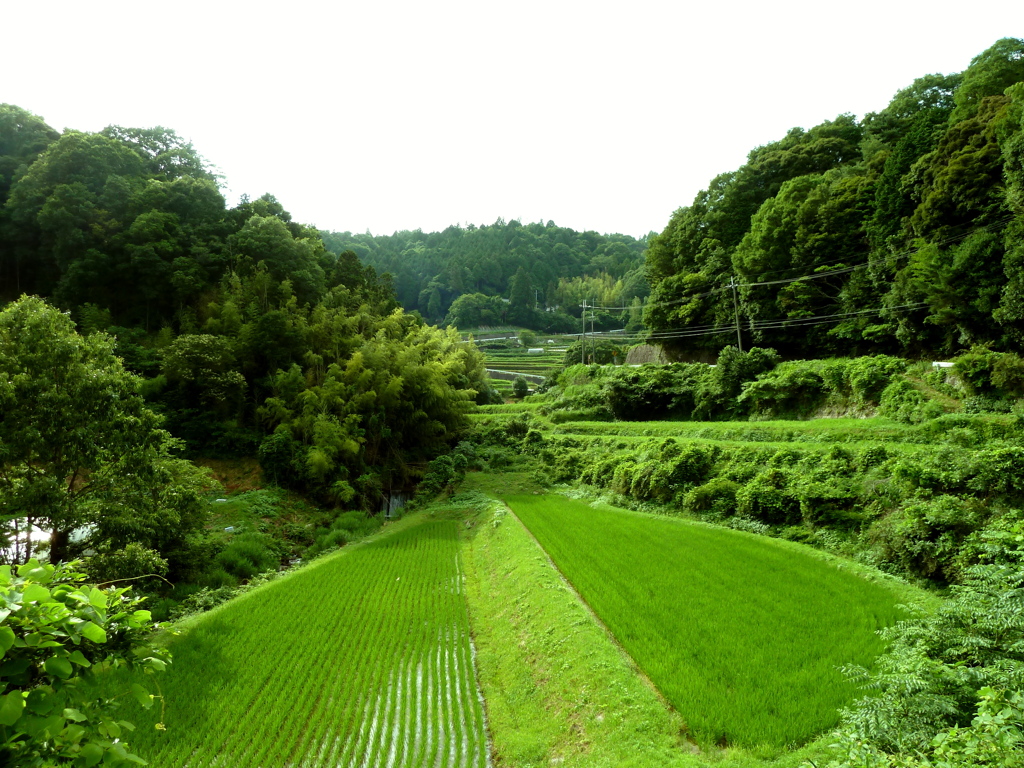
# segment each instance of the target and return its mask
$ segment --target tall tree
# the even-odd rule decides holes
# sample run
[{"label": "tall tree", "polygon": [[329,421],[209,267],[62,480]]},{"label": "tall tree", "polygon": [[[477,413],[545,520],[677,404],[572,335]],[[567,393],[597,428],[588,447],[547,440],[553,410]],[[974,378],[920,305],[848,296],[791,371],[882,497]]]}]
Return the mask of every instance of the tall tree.
[{"label": "tall tree", "polygon": [[125,371],[113,348],[113,339],[102,334],[78,335],[70,318],[37,298],[22,298],[0,311],[0,523],[7,548],[19,562],[29,559],[32,526],[50,531],[50,561],[67,559],[72,531],[89,526],[88,541],[99,550],[117,549],[134,541],[167,554],[181,551],[188,536],[201,527],[203,519],[202,473],[187,462],[173,458],[176,441],[159,427],[159,417],[147,408],[138,392],[139,379]]}]

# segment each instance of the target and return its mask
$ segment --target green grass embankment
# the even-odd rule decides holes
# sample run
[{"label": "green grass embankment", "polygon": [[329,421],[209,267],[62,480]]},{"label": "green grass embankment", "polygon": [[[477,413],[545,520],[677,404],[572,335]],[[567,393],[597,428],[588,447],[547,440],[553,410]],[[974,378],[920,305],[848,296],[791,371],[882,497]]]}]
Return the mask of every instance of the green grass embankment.
[{"label": "green grass embankment", "polygon": [[480,518],[480,524],[464,544],[464,563],[481,686],[485,697],[497,766],[520,768],[555,765],[603,768],[695,766],[701,763],[685,753],[680,720],[658,698],[547,561],[546,556],[515,517],[498,505]]}]

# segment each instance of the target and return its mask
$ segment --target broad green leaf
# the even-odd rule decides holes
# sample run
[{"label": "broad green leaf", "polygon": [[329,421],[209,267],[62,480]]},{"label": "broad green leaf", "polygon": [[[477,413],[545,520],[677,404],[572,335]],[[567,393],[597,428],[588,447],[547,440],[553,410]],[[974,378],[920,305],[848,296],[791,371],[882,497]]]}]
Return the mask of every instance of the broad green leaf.
[{"label": "broad green leaf", "polygon": [[16,636],[10,627],[0,626],[0,657],[1,659],[14,644]]},{"label": "broad green leaf", "polygon": [[26,579],[39,583],[48,583],[51,579],[51,571],[53,570],[39,564],[33,560],[28,563],[19,567],[19,575]]},{"label": "broad green leaf", "polygon": [[54,738],[62,732],[67,722],[59,714],[45,719],[39,732],[41,733],[45,732],[50,739]]},{"label": "broad green leaf", "polygon": [[81,722],[87,719],[79,710],[72,708],[65,708],[63,711],[63,718],[77,722]]},{"label": "broad green leaf", "polygon": [[23,595],[23,603],[34,602],[48,602],[51,598],[50,590],[39,584],[32,583],[25,588]]},{"label": "broad green leaf", "polygon": [[45,739],[45,735],[48,719],[44,717],[33,715],[27,709],[17,724],[18,730],[24,733],[31,739],[35,739],[41,737]]},{"label": "broad green leaf", "polygon": [[48,686],[34,688],[26,697],[26,704],[28,709],[35,714],[43,716],[50,715],[56,703],[56,698],[53,694],[52,689]]},{"label": "broad green leaf", "polygon": [[89,621],[84,623],[78,628],[81,635],[95,643],[104,643],[106,640],[106,634],[103,629],[93,622]]},{"label": "broad green leaf", "polygon": [[72,666],[69,660],[65,657],[54,656],[49,658],[44,661],[44,668],[47,673],[54,675],[62,679],[68,679],[73,673]]},{"label": "broad green leaf", "polygon": [[107,599],[106,595],[102,590],[95,588],[90,592],[89,599],[91,604],[96,608],[100,610],[106,610],[107,606]]},{"label": "broad green leaf", "polygon": [[25,700],[21,691],[15,691],[4,696],[0,696],[0,725],[9,726],[13,725],[20,718],[25,706]]},{"label": "broad green leaf", "polygon": [[80,666],[87,667],[91,666],[91,662],[87,659],[81,651],[76,650],[71,653],[69,657],[72,662]]},{"label": "broad green leaf", "polygon": [[153,703],[154,697],[150,694],[139,684],[131,684],[131,691],[141,706],[146,709],[150,708]]},{"label": "broad green leaf", "polygon": [[23,674],[28,670],[30,663],[28,659],[20,658],[12,658],[0,663],[0,677],[7,679]]},{"label": "broad green leaf", "polygon": [[166,668],[166,663],[162,660],[154,657],[150,657],[143,660],[142,664],[156,671],[164,671]]},{"label": "broad green leaf", "polygon": [[121,734],[121,728],[115,721],[103,721],[100,726],[100,732],[113,739],[118,739]]},{"label": "broad green leaf", "polygon": [[90,742],[82,746],[80,754],[82,760],[85,766],[90,767],[97,765],[103,758],[104,751],[102,747],[94,742]]}]

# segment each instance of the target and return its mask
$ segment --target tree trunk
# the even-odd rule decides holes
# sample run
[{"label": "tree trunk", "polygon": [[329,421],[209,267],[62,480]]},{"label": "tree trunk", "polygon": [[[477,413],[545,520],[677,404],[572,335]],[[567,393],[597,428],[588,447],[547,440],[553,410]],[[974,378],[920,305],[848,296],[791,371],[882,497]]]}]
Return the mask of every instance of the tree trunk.
[{"label": "tree trunk", "polygon": [[67,560],[71,531],[54,529],[51,534],[50,543],[49,561],[53,564]]}]

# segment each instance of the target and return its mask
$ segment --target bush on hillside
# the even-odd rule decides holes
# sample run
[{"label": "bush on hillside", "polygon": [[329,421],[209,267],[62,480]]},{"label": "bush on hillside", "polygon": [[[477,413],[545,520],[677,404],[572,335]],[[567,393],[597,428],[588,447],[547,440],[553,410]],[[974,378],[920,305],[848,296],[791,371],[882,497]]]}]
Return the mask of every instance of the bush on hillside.
[{"label": "bush on hillside", "polygon": [[752,381],[745,383],[737,400],[740,405],[746,407],[750,413],[760,418],[781,418],[788,415],[807,415],[822,403],[827,394],[824,378],[822,372],[826,365],[825,361],[794,361],[782,364]]},{"label": "bush on hillside", "polygon": [[700,515],[718,519],[729,517],[736,512],[736,498],[740,485],[724,478],[718,477],[688,491],[683,499],[683,508],[687,513]]},{"label": "bush on hillside", "polygon": [[899,570],[919,577],[948,583],[957,581],[956,556],[968,536],[980,528],[988,516],[988,512],[979,500],[952,495],[940,495],[931,499],[907,503],[889,515],[877,521],[870,530],[869,537],[879,548],[883,560]]},{"label": "bush on hillside", "polygon": [[101,584],[130,580],[135,582],[135,588],[153,588],[168,572],[168,561],[155,550],[144,547],[140,544],[133,542],[118,550],[93,555],[84,561],[84,569],[91,582]]},{"label": "bush on hillside", "polygon": [[801,512],[799,499],[788,489],[793,476],[790,471],[777,468],[769,468],[763,470],[738,490],[736,496],[737,514],[771,525],[793,525],[801,521]]},{"label": "bush on hillside", "polygon": [[246,532],[234,536],[225,548],[216,556],[216,563],[227,573],[239,580],[248,580],[260,573],[275,569],[280,565],[281,559],[280,554],[273,549],[276,542],[264,534],[253,532]]},{"label": "bush on hillside", "polygon": [[944,415],[945,411],[941,404],[934,400],[929,399],[923,392],[913,386],[908,380],[900,378],[895,380],[883,390],[879,399],[879,413],[900,422],[915,424]]},{"label": "bush on hillside", "polygon": [[848,528],[861,522],[864,516],[857,511],[859,504],[859,496],[851,481],[836,478],[826,481],[813,481],[800,484],[796,493],[803,522],[811,527],[827,527]]},{"label": "bush on hillside", "polygon": [[698,393],[713,370],[710,366],[698,363],[675,363],[666,365],[650,365],[619,370],[605,382],[603,393],[615,418],[623,420],[647,420],[669,418],[689,419],[696,406]]},{"label": "bush on hillside", "polygon": [[735,417],[741,415],[743,409],[737,398],[741,393],[744,385],[775,368],[780,359],[776,351],[771,349],[753,348],[744,353],[734,346],[726,346],[720,351],[716,364],[702,380],[697,392],[693,418],[697,419]]},{"label": "bush on hillside", "polygon": [[983,348],[976,348],[954,360],[953,371],[961,380],[969,395],[989,396],[996,399],[1024,397],[1024,359],[1014,353],[991,352]]},{"label": "bush on hillside", "polygon": [[614,364],[622,364],[625,359],[625,350],[619,345],[605,339],[595,340],[588,340],[584,342],[576,341],[569,345],[563,357],[563,365],[570,366],[577,364],[605,365]]}]

